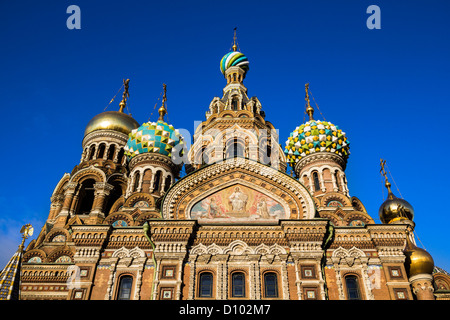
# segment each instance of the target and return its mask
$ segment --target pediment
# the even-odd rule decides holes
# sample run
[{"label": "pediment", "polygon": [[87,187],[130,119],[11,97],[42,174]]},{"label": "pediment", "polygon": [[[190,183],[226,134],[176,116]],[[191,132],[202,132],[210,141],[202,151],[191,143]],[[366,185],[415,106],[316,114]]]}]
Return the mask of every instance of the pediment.
[{"label": "pediment", "polygon": [[196,202],[192,201],[192,205],[188,206],[187,213],[187,218],[199,220],[199,222],[231,222],[254,221],[260,221],[269,222],[288,218],[289,207],[286,202],[282,200],[276,195],[262,188],[255,189],[255,186],[250,186],[243,181],[230,184],[220,185],[205,194],[203,198]]},{"label": "pediment", "polygon": [[[263,221],[256,216],[266,216],[266,221],[275,221],[279,219],[313,219],[315,215],[315,205],[312,197],[306,188],[298,181],[288,175],[270,167],[248,159],[236,158],[217,163],[202,168],[181,179],[171,187],[163,199],[162,212],[164,219],[196,219],[206,223],[208,207],[214,197],[216,204],[220,201],[222,208],[218,211],[213,210],[213,214],[222,213],[232,218],[221,217],[229,222],[240,222],[244,221],[253,222]],[[233,192],[243,193],[242,200],[238,200],[238,195],[232,196]],[[226,222],[224,221],[209,219],[213,222]],[[243,203],[238,201],[245,202],[245,209]]]}]

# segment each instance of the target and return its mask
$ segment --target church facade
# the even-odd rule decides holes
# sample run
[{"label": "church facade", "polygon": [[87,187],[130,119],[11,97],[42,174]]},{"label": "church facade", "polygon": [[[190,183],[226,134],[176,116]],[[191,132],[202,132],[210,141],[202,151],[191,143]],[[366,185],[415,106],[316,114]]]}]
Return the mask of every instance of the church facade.
[{"label": "church facade", "polygon": [[[235,47],[219,63],[226,82],[222,97],[214,97],[206,113],[206,119],[197,127],[192,145],[188,148],[179,131],[164,120],[166,110],[166,87],[157,121],[140,124],[124,111],[128,96],[128,81],[124,81],[124,89],[119,111],[106,111],[94,117],[86,126],[80,162],[60,179],[52,195],[49,215],[37,238],[23,252],[20,280],[20,299],[99,300],[217,300],[229,299],[272,300],[381,300],[444,299],[450,296],[450,278],[447,272],[434,266],[432,257],[424,250],[416,246],[414,236],[414,210],[407,201],[394,196],[381,162],[389,197],[380,207],[380,223],[375,223],[359,199],[351,195],[345,174],[347,160],[350,154],[350,143],[344,131],[333,123],[314,119],[314,110],[309,103],[308,84],[305,88],[306,112],[310,119],[295,129],[282,147],[273,124],[268,121],[258,97],[248,97],[244,81],[250,66],[247,57]],[[184,165],[186,175],[179,177]]]}]

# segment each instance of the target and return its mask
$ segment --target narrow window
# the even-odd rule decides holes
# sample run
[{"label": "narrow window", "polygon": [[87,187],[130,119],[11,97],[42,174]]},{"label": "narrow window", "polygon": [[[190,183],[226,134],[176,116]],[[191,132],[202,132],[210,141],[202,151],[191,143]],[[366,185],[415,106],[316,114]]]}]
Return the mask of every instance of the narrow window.
[{"label": "narrow window", "polygon": [[124,156],[124,150],[122,147],[120,150],[117,158],[118,164],[122,164],[124,159],[123,160]]},{"label": "narrow window", "polygon": [[92,160],[94,158],[95,152],[95,145],[93,145],[90,147],[89,156],[89,160]]},{"label": "narrow window", "polygon": [[158,191],[160,187],[161,178],[162,172],[160,171],[158,171],[155,176],[154,185],[153,191]]},{"label": "narrow window", "polygon": [[356,276],[351,275],[346,277],[345,276],[345,280],[347,289],[347,296],[348,300],[361,300],[359,289],[359,287],[358,280]]},{"label": "narrow window", "polygon": [[78,203],[76,213],[79,214],[89,214],[92,209],[95,197],[94,191],[95,192],[94,186],[95,182],[95,181],[91,179],[87,179],[82,182],[78,193]]},{"label": "narrow window", "polygon": [[240,298],[245,297],[245,276],[242,272],[237,272],[232,274],[232,297],[238,297],[236,298],[242,297]]},{"label": "narrow window", "polygon": [[123,276],[120,281],[119,286],[119,288],[117,300],[130,300],[131,296],[131,292],[132,284],[133,280],[131,276]]},{"label": "narrow window", "polygon": [[232,109],[233,111],[237,111],[238,109],[238,102],[237,98],[233,98],[232,103]]},{"label": "narrow window", "polygon": [[138,172],[136,172],[135,176],[134,187],[134,191],[137,191],[138,189],[140,177],[140,173]]},{"label": "narrow window", "polygon": [[113,160],[115,155],[115,145],[112,145],[109,147],[107,159],[109,160]]},{"label": "narrow window", "polygon": [[264,274],[264,296],[267,298],[277,298],[278,296],[278,290],[277,277],[276,273],[272,272],[268,272]]},{"label": "narrow window", "polygon": [[340,183],[338,171],[335,171],[335,179],[338,192],[341,188],[340,185]]},{"label": "narrow window", "polygon": [[242,143],[239,143],[237,139],[232,139],[234,140],[230,140],[227,144],[227,159],[239,157],[244,157],[244,147]]},{"label": "narrow window", "polygon": [[208,298],[212,298],[212,294],[213,278],[212,274],[208,272],[204,272],[200,274],[199,283],[199,297]]},{"label": "narrow window", "polygon": [[170,188],[171,184],[172,177],[171,176],[167,176],[165,180],[165,184],[164,189],[165,192]]},{"label": "narrow window", "polygon": [[313,172],[313,178],[315,191],[320,191],[320,186],[318,174],[317,172]]},{"label": "narrow window", "polygon": [[98,151],[97,159],[102,159],[104,155],[105,151],[105,144],[101,144]]}]

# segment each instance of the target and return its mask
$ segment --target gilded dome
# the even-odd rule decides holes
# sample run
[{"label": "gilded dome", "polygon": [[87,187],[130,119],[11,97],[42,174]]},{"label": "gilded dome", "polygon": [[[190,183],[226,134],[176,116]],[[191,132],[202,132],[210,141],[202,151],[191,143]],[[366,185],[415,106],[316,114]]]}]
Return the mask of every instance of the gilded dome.
[{"label": "gilded dome", "polygon": [[157,122],[150,122],[142,124],[139,128],[133,129],[129,135],[128,142],[124,148],[125,154],[130,161],[135,156],[145,153],[158,153],[166,156],[171,157],[175,147],[184,144],[182,136],[177,129],[162,120],[158,120]]},{"label": "gilded dome", "polygon": [[84,135],[86,135],[94,131],[99,130],[112,130],[120,132],[125,134],[129,134],[133,129],[139,128],[139,123],[133,118],[131,116],[119,111],[107,111],[97,115],[90,120],[86,127]]},{"label": "gilded dome", "polygon": [[414,215],[414,210],[411,204],[405,200],[398,198],[389,191],[388,199],[383,202],[379,209],[379,217],[382,223],[386,224],[393,223],[404,220],[408,220],[413,221]]},{"label": "gilded dome", "polygon": [[405,249],[404,253],[406,257],[405,262],[405,268],[407,272],[409,277],[411,277],[420,274],[432,274],[434,267],[434,261],[432,257],[426,250],[416,247],[411,241],[408,235],[407,240],[407,245]]},{"label": "gilded dome", "polygon": [[285,151],[288,163],[289,163],[293,166],[301,159],[306,156],[317,152],[330,152],[341,156],[346,160],[350,154],[349,149],[349,145],[350,143],[345,134],[338,126],[326,121],[314,120],[310,120],[295,129],[286,142]]}]

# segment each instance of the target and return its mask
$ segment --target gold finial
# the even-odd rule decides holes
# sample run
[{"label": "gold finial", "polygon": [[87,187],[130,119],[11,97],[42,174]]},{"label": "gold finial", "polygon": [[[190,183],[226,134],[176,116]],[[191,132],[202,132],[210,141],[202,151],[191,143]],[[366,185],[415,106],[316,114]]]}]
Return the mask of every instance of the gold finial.
[{"label": "gold finial", "polygon": [[158,120],[163,121],[164,121],[164,115],[168,113],[167,112],[165,105],[166,100],[167,102],[166,93],[166,84],[163,84],[163,88],[164,92],[163,94],[162,105],[159,109],[158,111],[160,116]]},{"label": "gold finial", "polygon": [[306,112],[309,116],[309,121],[314,120],[313,118],[314,110],[310,105],[309,95],[308,91],[309,87],[309,83],[306,83],[305,86],[305,94],[306,108]]},{"label": "gold finial", "polygon": [[389,181],[388,182],[387,174],[385,168],[386,164],[386,160],[380,159],[380,167],[381,165],[380,173],[384,176],[385,180],[385,185],[388,190],[388,199],[393,199],[394,197],[394,196],[391,190],[391,185]]},{"label": "gold finial", "polygon": [[233,51],[237,51],[237,47],[236,40],[237,40],[236,33],[237,28],[235,26],[234,30],[233,45],[232,47]]},{"label": "gold finial", "polygon": [[23,251],[24,247],[25,240],[33,235],[34,229],[31,224],[27,224],[23,226],[22,227],[20,231],[22,234],[22,242],[19,247],[19,250]]},{"label": "gold finial", "polygon": [[119,112],[123,112],[124,109],[126,105],[127,100],[129,97],[129,79],[123,79],[123,84],[124,88],[122,100],[119,104],[120,107]]}]

